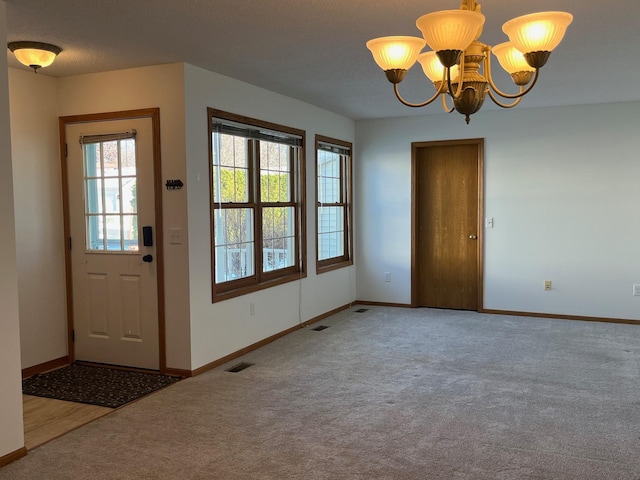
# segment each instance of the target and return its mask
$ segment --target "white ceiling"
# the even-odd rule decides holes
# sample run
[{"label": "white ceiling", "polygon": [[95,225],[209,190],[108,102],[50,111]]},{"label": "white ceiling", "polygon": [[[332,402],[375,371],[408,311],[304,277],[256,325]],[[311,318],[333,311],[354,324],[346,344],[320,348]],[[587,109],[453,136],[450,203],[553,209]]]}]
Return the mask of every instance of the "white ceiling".
[{"label": "white ceiling", "polygon": [[[396,100],[391,86],[374,62],[364,43],[371,38],[389,35],[421,36],[415,25],[416,18],[430,11],[459,8],[458,0],[52,0],[6,0],[8,41],[31,40],[56,44],[64,49],[54,64],[38,73],[58,77],[165,63],[184,62],[293,97],[354,119],[376,118],[441,113],[439,104],[419,109],[406,108]],[[493,45],[506,40],[500,25],[513,17],[537,11],[558,10],[571,12],[575,18],[565,38],[543,69],[538,84],[517,108],[640,100],[640,2],[633,0],[484,0],[481,7],[487,19],[481,41]],[[399,88],[408,100],[418,102],[432,95],[433,88],[416,65]],[[512,91],[509,78],[498,77],[500,88]],[[10,67],[23,68],[7,49]],[[495,108],[488,99],[483,109]]]}]

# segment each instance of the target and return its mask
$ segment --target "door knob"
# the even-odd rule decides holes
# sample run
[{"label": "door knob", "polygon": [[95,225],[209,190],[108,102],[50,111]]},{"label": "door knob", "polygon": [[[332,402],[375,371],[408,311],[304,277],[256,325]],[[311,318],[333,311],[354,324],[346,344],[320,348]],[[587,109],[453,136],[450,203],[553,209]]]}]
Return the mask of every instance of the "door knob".
[{"label": "door knob", "polygon": [[469,235],[469,239],[473,239],[473,240],[477,239],[477,236],[475,235]]},{"label": "door knob", "polygon": [[153,256],[151,254],[147,254],[142,257],[143,262],[147,263],[151,263],[153,260]]}]

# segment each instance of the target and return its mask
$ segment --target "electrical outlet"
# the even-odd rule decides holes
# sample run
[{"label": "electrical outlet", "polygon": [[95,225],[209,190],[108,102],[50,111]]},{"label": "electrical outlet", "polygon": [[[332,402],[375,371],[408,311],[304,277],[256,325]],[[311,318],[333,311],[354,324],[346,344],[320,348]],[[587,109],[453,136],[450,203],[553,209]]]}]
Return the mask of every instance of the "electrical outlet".
[{"label": "electrical outlet", "polygon": [[391,273],[389,272],[385,272],[384,275],[384,282],[391,282]]},{"label": "electrical outlet", "polygon": [[633,287],[633,296],[640,296],[640,284],[634,284]]},{"label": "electrical outlet", "polygon": [[545,291],[549,291],[552,290],[552,281],[548,280],[545,280],[544,283],[544,289]]},{"label": "electrical outlet", "polygon": [[255,314],[255,304],[252,300],[250,303],[250,314],[253,315]]}]

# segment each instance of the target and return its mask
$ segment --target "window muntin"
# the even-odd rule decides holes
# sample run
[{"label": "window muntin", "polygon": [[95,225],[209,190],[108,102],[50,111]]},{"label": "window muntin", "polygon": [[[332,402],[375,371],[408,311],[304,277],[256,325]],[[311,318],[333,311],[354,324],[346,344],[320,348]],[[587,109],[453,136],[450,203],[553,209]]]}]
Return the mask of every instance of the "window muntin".
[{"label": "window muntin", "polygon": [[218,301],[276,284],[296,279],[305,274],[302,260],[304,256],[304,132],[210,109],[210,117],[212,201],[213,300]]},{"label": "window muntin", "polygon": [[351,143],[316,135],[316,222],[317,228],[316,247],[316,264],[318,273],[353,264],[351,249],[351,149]]},{"label": "window muntin", "polygon": [[129,132],[124,134],[84,137],[80,139],[83,148],[86,246],[87,251],[98,252],[138,252],[139,248],[138,235],[136,157],[135,132]]}]

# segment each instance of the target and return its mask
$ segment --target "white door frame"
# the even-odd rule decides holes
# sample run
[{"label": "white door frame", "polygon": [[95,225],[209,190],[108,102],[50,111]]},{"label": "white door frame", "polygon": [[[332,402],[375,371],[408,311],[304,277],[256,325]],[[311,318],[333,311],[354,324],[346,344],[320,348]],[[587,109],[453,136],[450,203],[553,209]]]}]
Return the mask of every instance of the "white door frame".
[{"label": "white door frame", "polygon": [[164,296],[164,259],[163,248],[162,195],[161,157],[160,142],[160,112],[159,108],[143,109],[59,117],[60,148],[62,180],[63,214],[65,242],[66,298],[68,335],[68,342],[67,346],[69,362],[73,363],[75,359],[74,338],[74,321],[71,255],[70,251],[71,241],[70,235],[67,154],[67,147],[66,126],[71,124],[101,122],[105,121],[149,118],[152,124],[153,160],[156,232],[155,230],[157,281],[159,360],[159,373],[166,374],[166,344]]}]

